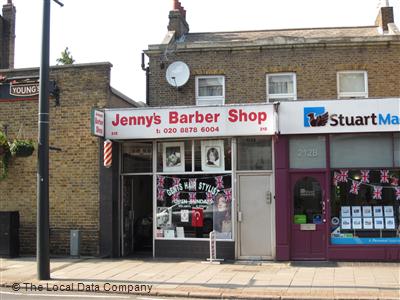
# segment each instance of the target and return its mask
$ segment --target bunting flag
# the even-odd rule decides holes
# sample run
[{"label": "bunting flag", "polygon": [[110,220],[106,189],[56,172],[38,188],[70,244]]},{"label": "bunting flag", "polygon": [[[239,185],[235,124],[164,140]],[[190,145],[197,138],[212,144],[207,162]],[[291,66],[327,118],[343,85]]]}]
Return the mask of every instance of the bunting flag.
[{"label": "bunting flag", "polygon": [[357,195],[358,195],[359,190],[361,182],[353,181],[352,180],[352,184],[350,189],[350,193]]},{"label": "bunting flag", "polygon": [[196,191],[197,187],[197,179],[195,178],[190,178],[189,181],[189,191]]},{"label": "bunting flag", "polygon": [[380,174],[381,180],[380,178],[380,183],[389,183],[389,170],[380,170]]},{"label": "bunting flag", "polygon": [[179,185],[181,180],[182,179],[174,177],[172,178],[173,180],[173,186]]},{"label": "bunting flag", "polygon": [[382,187],[380,186],[374,186],[373,189],[374,187],[373,195],[373,199],[378,199],[378,200],[382,199]]},{"label": "bunting flag", "polygon": [[399,184],[399,179],[397,177],[393,176],[392,178],[391,176],[391,185],[394,186],[398,186]]},{"label": "bunting flag", "polygon": [[164,196],[165,192],[164,189],[160,188],[158,188],[157,193],[157,200],[162,201],[166,200],[165,199]]},{"label": "bunting flag", "polygon": [[340,170],[340,172],[337,176],[337,181],[340,182],[347,182],[348,180],[348,170]]},{"label": "bunting flag", "polygon": [[189,195],[189,203],[192,204],[196,204],[197,198],[196,200],[196,195],[198,195],[194,192],[190,192]]},{"label": "bunting flag", "polygon": [[400,201],[400,187],[396,187],[395,190],[395,192],[396,200]]},{"label": "bunting flag", "polygon": [[216,186],[218,190],[219,188],[221,191],[224,187],[223,178],[223,176],[217,176],[215,178],[216,182]]},{"label": "bunting flag", "polygon": [[157,185],[159,188],[163,188],[164,186],[165,181],[165,177],[160,175],[157,175]]},{"label": "bunting flag", "polygon": [[211,192],[207,192],[206,195],[206,200],[209,205],[213,203],[214,197],[212,193]]},{"label": "bunting flag", "polygon": [[175,201],[180,199],[180,192],[176,192],[178,193],[173,194],[171,198],[172,198],[172,202],[173,201],[175,200]]},{"label": "bunting flag", "polygon": [[333,179],[333,185],[336,186],[338,185],[338,173],[336,172],[334,172]]},{"label": "bunting flag", "polygon": [[230,189],[226,189],[224,190],[226,201],[229,202],[232,200],[232,190]]},{"label": "bunting flag", "polygon": [[361,170],[361,182],[365,183],[369,183],[369,175],[370,171],[368,170]]}]

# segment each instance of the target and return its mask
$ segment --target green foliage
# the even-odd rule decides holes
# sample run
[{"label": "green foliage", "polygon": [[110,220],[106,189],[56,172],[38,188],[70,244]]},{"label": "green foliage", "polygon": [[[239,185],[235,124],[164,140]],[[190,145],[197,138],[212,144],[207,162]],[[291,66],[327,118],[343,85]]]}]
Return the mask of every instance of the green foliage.
[{"label": "green foliage", "polygon": [[57,65],[61,64],[64,65],[70,65],[74,63],[75,61],[72,56],[67,46],[64,51],[61,52],[61,57],[56,60],[57,61]]},{"label": "green foliage", "polygon": [[9,146],[6,135],[1,131],[0,132],[0,180],[1,180],[7,177],[9,161],[11,157],[10,147]]},{"label": "green foliage", "polygon": [[19,157],[26,157],[32,155],[32,154],[34,150],[34,144],[32,140],[14,140],[10,147],[11,154],[16,156]]}]

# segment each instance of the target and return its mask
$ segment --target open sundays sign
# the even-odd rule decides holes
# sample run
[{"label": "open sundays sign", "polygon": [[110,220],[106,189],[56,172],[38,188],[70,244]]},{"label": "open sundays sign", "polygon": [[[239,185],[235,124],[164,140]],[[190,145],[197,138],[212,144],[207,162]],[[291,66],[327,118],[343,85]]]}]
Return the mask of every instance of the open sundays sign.
[{"label": "open sundays sign", "polygon": [[115,140],[118,139],[148,139],[171,138],[196,137],[264,135],[271,135],[275,134],[275,123],[274,108],[273,104],[261,104],[257,105],[244,105],[210,106],[154,108],[115,109],[105,110],[106,138]]}]

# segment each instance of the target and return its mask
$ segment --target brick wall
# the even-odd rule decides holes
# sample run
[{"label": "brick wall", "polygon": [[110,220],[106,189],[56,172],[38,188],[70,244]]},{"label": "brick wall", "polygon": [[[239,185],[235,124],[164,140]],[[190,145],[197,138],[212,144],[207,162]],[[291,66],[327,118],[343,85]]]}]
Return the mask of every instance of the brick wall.
[{"label": "brick wall", "polygon": [[[69,230],[79,228],[82,232],[82,254],[93,255],[98,254],[99,236],[99,138],[90,135],[90,112],[92,107],[104,107],[110,99],[110,64],[104,63],[56,67],[52,69],[50,77],[56,81],[60,89],[60,99],[61,105],[56,107],[54,100],[50,100],[50,146],[61,148],[61,151],[50,151],[50,170],[49,194],[50,200],[50,231],[51,253],[56,254],[69,254]],[[20,210],[21,235],[21,252],[25,254],[31,254],[35,252],[36,236],[36,168],[37,150],[32,156],[27,158],[13,158],[10,164],[8,177],[0,182],[0,210]],[[8,139],[16,138],[20,127],[25,138],[37,139],[38,101],[19,101],[17,102],[0,102],[0,126],[8,124]],[[38,69],[12,71],[0,70],[0,74],[10,77],[16,76],[37,75]]]},{"label": "brick wall", "polygon": [[400,53],[400,45],[396,44],[378,45],[331,46],[297,47],[281,49],[275,48],[247,50],[209,50],[181,52],[177,51],[168,55],[168,64],[180,59],[187,63],[191,71],[191,75],[187,84],[179,91],[169,85],[165,80],[166,64],[164,69],[160,68],[160,53],[150,53],[150,94],[149,105],[154,106],[163,105],[195,105],[195,75],[207,75],[218,74],[225,75],[226,103],[266,102],[266,74],[277,72],[295,72],[297,76],[297,93],[298,99],[337,99],[337,93],[336,72],[344,70],[366,70],[368,74],[368,83],[369,97],[400,97],[400,73],[398,69]]}]

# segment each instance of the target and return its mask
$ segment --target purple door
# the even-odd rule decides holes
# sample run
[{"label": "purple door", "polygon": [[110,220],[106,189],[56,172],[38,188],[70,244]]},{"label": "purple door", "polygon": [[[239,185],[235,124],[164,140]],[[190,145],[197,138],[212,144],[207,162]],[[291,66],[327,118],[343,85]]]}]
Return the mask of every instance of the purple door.
[{"label": "purple door", "polygon": [[324,174],[318,173],[305,173],[301,174],[291,174],[291,197],[292,201],[291,206],[291,260],[326,260],[326,228],[325,193],[324,188],[325,178]]}]

